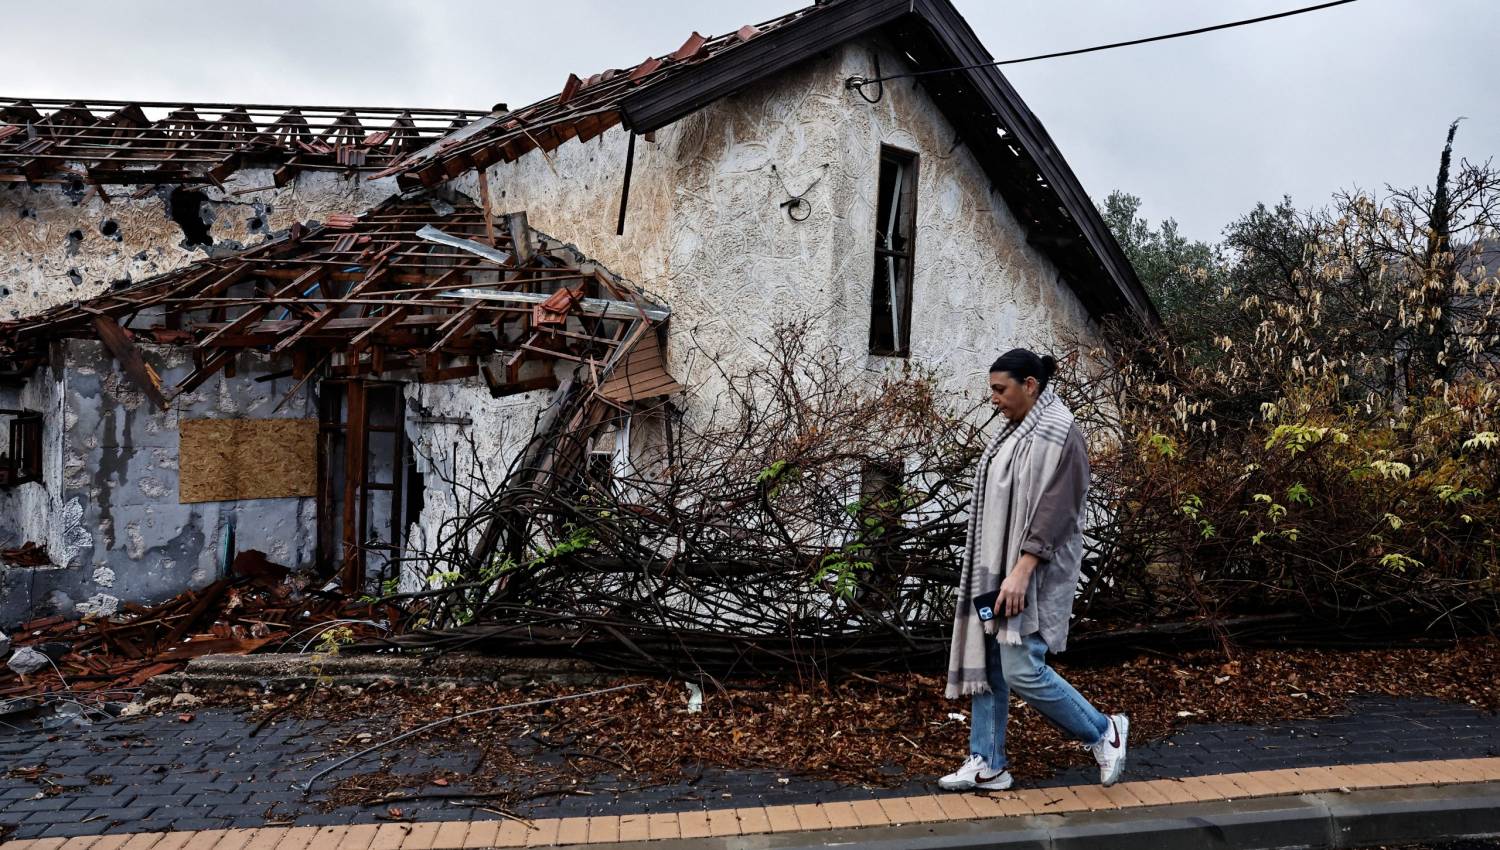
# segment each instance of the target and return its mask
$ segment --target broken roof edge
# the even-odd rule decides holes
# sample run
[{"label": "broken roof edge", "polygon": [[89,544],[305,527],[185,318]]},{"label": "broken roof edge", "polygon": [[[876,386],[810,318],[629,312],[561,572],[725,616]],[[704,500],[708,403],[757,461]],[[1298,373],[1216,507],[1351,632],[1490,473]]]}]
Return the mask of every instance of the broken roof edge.
[{"label": "broken roof edge", "polygon": [[[680,75],[626,96],[620,104],[623,125],[634,133],[646,133],[665,126],[804,60],[809,55],[905,22],[919,22],[945,55],[944,67],[972,66],[995,61],[949,0],[836,0],[826,4],[827,14],[797,20],[735,48],[733,62],[705,60],[692,75]],[[1069,274],[1068,280],[1092,314],[1120,314],[1149,327],[1161,327],[1160,315],[1100,213],[1044,127],[997,67],[990,65],[919,79],[927,87],[942,85],[944,78],[960,75],[1015,137],[1065,211],[1114,291],[1106,298]],[[994,180],[994,169],[1008,164],[982,154],[995,142],[949,114]]]},{"label": "broken roof edge", "polygon": [[[565,242],[528,226],[522,213],[507,216],[500,231],[472,200],[452,192],[453,202],[425,193],[394,195],[359,216],[334,213],[312,227],[299,224],[266,243],[228,255],[200,261],[91,298],[56,306],[28,318],[0,322],[0,362],[7,374],[20,375],[45,364],[52,341],[70,338],[97,339],[106,345],[128,375],[160,410],[225,367],[238,351],[294,354],[294,374],[301,380],[320,370],[343,378],[413,370],[423,383],[480,376],[496,397],[552,384],[552,377],[521,375],[520,364],[537,359],[594,363],[605,375],[636,327],[661,327],[669,314],[637,287]],[[197,369],[170,389],[143,363],[137,344],[150,342],[193,350]],[[503,289],[503,280],[518,290],[542,288],[542,303],[450,299],[433,296],[460,287]],[[589,326],[568,328],[569,316],[589,314],[576,304],[589,293],[612,302]],[[487,358],[504,355],[503,369]]]},{"label": "broken roof edge", "polygon": [[368,174],[492,111],[487,109],[333,106],[114,100],[109,99],[0,97],[0,182],[54,183],[80,179],[101,187],[105,185],[218,184],[237,171],[264,166],[278,170],[277,186],[304,170]]},{"label": "broken roof edge", "polygon": [[[336,212],[328,213],[322,219],[314,218],[296,222],[259,243],[227,253],[200,259],[177,268],[161,272],[118,289],[111,289],[89,297],[54,305],[32,315],[11,319],[0,319],[0,356],[6,335],[17,329],[48,321],[64,311],[81,309],[87,312],[98,303],[149,293],[167,283],[215,268],[225,268],[240,260],[257,257],[293,242],[319,236],[330,231],[341,232],[399,204],[426,202],[432,204],[435,212],[444,217],[460,210],[483,213],[483,205],[461,192],[447,189],[441,193],[425,189],[403,192],[395,192],[356,215]],[[670,312],[666,305],[637,283],[622,276],[572,243],[528,224],[528,231],[549,246],[548,251],[567,251],[568,260],[575,268],[591,266],[605,276],[615,285],[627,288],[646,306]],[[517,213],[500,213],[490,215],[497,222]],[[445,215],[439,211],[443,204],[456,208]]]},{"label": "broken roof edge", "polygon": [[813,5],[800,8],[755,25],[746,25],[733,32],[707,38],[694,31],[682,46],[669,53],[649,57],[631,67],[607,69],[583,79],[571,73],[561,91],[514,110],[500,108],[406,157],[367,179],[396,175],[402,187],[433,186],[476,168],[482,168],[500,160],[511,161],[539,146],[546,152],[572,137],[585,142],[621,122],[618,104],[625,93],[697,67],[718,56],[795,21],[822,13],[831,3],[821,0]]},{"label": "broken roof edge", "polygon": [[[635,69],[605,72],[581,84],[569,81],[578,102],[615,82],[608,98],[590,101],[586,111],[557,114],[569,90],[515,111],[490,114],[394,165],[381,174],[397,174],[403,185],[436,184],[502,160],[511,161],[540,146],[545,152],[573,137],[584,141],[618,123],[636,135],[659,129],[824,51],[862,37],[891,33],[901,47],[929,55],[921,69],[962,67],[994,61],[949,0],[828,0],[788,13],[758,26],[708,40],[699,35],[637,77]],[[1135,325],[1160,328],[1160,314],[1089,196],[1035,115],[995,66],[917,78],[960,134],[1020,222],[1030,243],[1053,261],[1090,316],[1100,320],[1118,316]],[[979,103],[991,117],[977,117],[959,106]],[[692,47],[694,55],[678,57]],[[530,125],[522,118],[541,119]]]}]

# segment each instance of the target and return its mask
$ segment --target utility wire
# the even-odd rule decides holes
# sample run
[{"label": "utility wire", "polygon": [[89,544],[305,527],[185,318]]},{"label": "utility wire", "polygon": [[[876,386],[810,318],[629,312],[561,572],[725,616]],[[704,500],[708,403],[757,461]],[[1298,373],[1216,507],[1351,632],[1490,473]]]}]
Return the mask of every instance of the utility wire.
[{"label": "utility wire", "polygon": [[1354,2],[1356,0],[1334,0],[1320,4],[1242,20],[1160,35],[1083,48],[965,66],[918,71],[869,79],[856,76],[849,79],[847,86],[854,89],[867,84],[878,84],[890,80],[972,69],[1000,66],[1075,55],[1166,40],[1259,23],[1321,10]]}]

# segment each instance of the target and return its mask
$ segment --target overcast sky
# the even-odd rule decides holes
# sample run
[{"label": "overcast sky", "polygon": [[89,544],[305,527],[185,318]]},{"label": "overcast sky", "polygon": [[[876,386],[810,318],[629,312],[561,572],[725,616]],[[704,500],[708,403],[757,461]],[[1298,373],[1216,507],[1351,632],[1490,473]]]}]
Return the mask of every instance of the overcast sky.
[{"label": "overcast sky", "polygon": [[[1500,3],[1495,0],[1362,0],[1327,11],[1167,42],[1006,67],[1004,71],[1048,129],[1095,199],[1118,187],[1143,197],[1150,218],[1175,217],[1189,235],[1209,239],[1255,203],[1290,194],[1300,207],[1320,204],[1339,188],[1418,184],[1432,180],[1447,123],[1463,114],[1456,149],[1471,160],[1500,154]],[[0,67],[4,96],[486,108],[499,101],[517,107],[557,92],[570,71],[585,75],[675,49],[693,29],[714,35],[797,8],[801,0],[321,0],[193,0],[64,0],[6,4],[7,36]],[[958,7],[996,58],[1010,58],[1159,34],[1311,5],[1315,0],[955,0]]]}]

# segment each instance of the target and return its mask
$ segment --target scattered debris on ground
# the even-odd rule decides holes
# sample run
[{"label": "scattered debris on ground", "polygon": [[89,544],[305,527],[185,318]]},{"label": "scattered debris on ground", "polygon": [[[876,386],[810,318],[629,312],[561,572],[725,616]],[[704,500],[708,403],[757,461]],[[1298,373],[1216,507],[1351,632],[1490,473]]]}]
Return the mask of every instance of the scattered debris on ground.
[{"label": "scattered debris on ground", "polygon": [[0,550],[0,561],[12,566],[27,567],[43,567],[49,565],[51,562],[47,549],[33,542],[28,541],[19,547]]},{"label": "scattered debris on ground", "polygon": [[[939,675],[857,675],[832,685],[738,682],[720,687],[706,682],[700,711],[691,710],[692,693],[684,681],[655,681],[646,687],[536,709],[467,718],[413,737],[398,752],[370,755],[366,772],[346,777],[328,789],[328,806],[359,805],[397,812],[405,800],[441,798],[500,811],[558,795],[624,793],[695,775],[707,767],[765,770],[856,785],[890,786],[945,773],[967,748],[967,704],[943,699]],[[1354,696],[1430,697],[1500,711],[1500,687],[1494,674],[1500,638],[1474,638],[1445,649],[1329,650],[1255,650],[1228,662],[1214,652],[1173,658],[1147,654],[1117,666],[1056,666],[1103,710],[1129,712],[1135,742],[1158,739],[1192,723],[1266,723],[1339,714]],[[441,718],[496,705],[577,692],[576,688],[543,683],[522,689],[400,686],[393,681],[365,687],[312,688],[287,695],[245,691],[210,696],[206,705],[249,705],[251,718],[266,726],[292,717],[345,723],[350,730],[329,757],[343,757]],[[1008,733],[1013,772],[1024,782],[1092,762],[1080,745],[1064,739],[1031,708],[1016,707]],[[471,769],[404,772],[414,748],[437,753],[458,748],[472,753]]]},{"label": "scattered debris on ground", "polygon": [[339,595],[314,589],[310,576],[268,561],[263,553],[251,550],[238,553],[229,576],[151,607],[127,602],[116,615],[71,620],[56,615],[25,623],[10,636],[16,648],[0,673],[0,714],[33,709],[55,697],[94,708],[108,702],[128,702],[149,678],[178,669],[191,659],[212,653],[247,653],[266,648],[307,649],[335,628],[341,641],[380,633],[393,612],[370,604],[351,603]]}]

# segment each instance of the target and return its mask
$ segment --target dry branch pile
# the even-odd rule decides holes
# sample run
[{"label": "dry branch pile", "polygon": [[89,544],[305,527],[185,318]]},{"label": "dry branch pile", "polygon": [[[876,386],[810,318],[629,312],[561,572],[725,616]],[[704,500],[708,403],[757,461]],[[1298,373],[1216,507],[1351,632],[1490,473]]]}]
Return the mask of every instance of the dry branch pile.
[{"label": "dry branch pile", "polygon": [[[787,325],[765,349],[765,364],[746,374],[726,376],[718,409],[691,423],[665,406],[635,420],[636,433],[654,427],[653,439],[638,439],[630,470],[589,470],[572,480],[556,474],[484,493],[469,515],[449,524],[443,545],[418,562],[409,561],[435,589],[406,594],[408,622],[462,631],[394,642],[406,645],[491,645],[510,651],[573,652],[628,668],[719,674],[927,664],[946,650],[957,549],[961,546],[970,467],[984,438],[974,419],[938,393],[932,376],[911,370],[872,380],[833,348],[809,348],[807,328]],[[493,555],[475,562],[473,542],[493,517],[505,518],[507,537]]]}]

